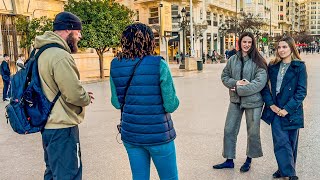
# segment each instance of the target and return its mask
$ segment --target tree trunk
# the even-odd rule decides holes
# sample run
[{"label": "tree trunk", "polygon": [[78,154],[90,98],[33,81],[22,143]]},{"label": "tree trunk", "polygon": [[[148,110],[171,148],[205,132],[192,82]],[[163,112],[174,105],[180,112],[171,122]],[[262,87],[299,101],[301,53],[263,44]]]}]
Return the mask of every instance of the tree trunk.
[{"label": "tree trunk", "polygon": [[99,62],[100,74],[100,78],[103,79],[105,78],[104,73],[104,64],[103,53],[98,50],[96,50],[97,53],[99,57]]}]

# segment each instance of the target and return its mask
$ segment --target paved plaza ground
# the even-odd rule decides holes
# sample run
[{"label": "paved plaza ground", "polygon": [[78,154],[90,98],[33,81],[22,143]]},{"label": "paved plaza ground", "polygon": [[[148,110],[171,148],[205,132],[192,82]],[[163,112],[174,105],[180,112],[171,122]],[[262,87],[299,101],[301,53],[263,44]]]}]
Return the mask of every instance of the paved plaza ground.
[{"label": "paved plaza ground", "polygon": [[[220,74],[225,64],[205,64],[203,72],[186,72],[179,70],[177,64],[171,64],[177,94],[180,100],[180,107],[172,115],[177,133],[176,145],[179,176],[181,180],[272,180],[272,174],[277,168],[273,150],[270,126],[261,121],[261,136],[264,156],[253,160],[251,171],[244,173],[240,173],[239,169],[246,157],[246,128],[245,121],[242,121],[237,147],[237,158],[235,162],[235,169],[223,170],[212,170],[212,165],[224,161],[222,156],[223,130],[229,100],[228,91],[221,83]],[[86,90],[94,92],[96,98],[94,103],[87,108],[85,122],[80,125],[81,143],[83,166],[83,180],[127,180],[131,179],[130,167],[126,152],[122,144],[118,143],[116,139],[117,132],[116,125],[119,121],[120,112],[114,109],[110,102],[110,93],[109,80],[85,85]],[[42,180],[45,167],[43,160],[43,153],[40,134],[28,135],[19,135],[14,133],[4,118],[4,108],[6,103],[0,101],[0,180]],[[319,121],[320,115],[320,55],[304,55],[303,58],[307,64],[309,78],[308,87],[308,96],[305,102],[305,128],[300,131],[299,147],[297,165],[297,174],[301,180],[313,180],[320,179],[320,125]],[[153,165],[151,175],[152,180],[159,179]]]}]

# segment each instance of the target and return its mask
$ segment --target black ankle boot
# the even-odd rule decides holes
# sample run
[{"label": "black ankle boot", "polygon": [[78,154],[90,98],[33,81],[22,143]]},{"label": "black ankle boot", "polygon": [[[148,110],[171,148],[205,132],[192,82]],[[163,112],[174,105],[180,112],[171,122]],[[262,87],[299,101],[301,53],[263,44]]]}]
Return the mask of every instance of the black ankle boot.
[{"label": "black ankle boot", "polygon": [[290,175],[289,180],[297,180],[300,179],[296,176],[291,176]]},{"label": "black ankle boot", "polygon": [[281,170],[277,170],[273,175],[273,178],[281,178],[282,177],[280,171]]},{"label": "black ankle boot", "polygon": [[248,157],[247,157],[246,161],[242,166],[241,165],[240,172],[246,172],[250,170],[251,162],[252,162],[252,158]]},{"label": "black ankle boot", "polygon": [[233,160],[228,160],[223,163],[219,164],[213,166],[214,169],[219,169],[230,168],[234,168],[234,164]]},{"label": "black ankle boot", "polygon": [[241,166],[240,171],[242,172],[246,172],[250,170],[251,164],[251,163],[246,162]]}]

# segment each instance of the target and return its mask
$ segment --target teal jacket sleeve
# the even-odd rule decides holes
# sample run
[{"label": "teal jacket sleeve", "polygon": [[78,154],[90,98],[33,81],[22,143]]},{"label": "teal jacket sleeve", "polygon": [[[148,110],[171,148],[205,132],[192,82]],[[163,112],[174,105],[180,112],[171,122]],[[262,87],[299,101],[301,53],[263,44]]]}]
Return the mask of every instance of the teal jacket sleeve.
[{"label": "teal jacket sleeve", "polygon": [[171,113],[175,111],[178,108],[179,104],[179,100],[177,96],[176,95],[175,87],[174,86],[173,79],[171,74],[170,69],[167,63],[163,58],[160,63],[160,82],[161,92],[163,100],[163,105],[165,109],[166,112]]},{"label": "teal jacket sleeve", "polygon": [[120,103],[119,103],[117,94],[114,82],[113,81],[111,74],[110,75],[110,81],[111,97],[111,102],[113,106],[117,109],[120,109],[121,108]]}]

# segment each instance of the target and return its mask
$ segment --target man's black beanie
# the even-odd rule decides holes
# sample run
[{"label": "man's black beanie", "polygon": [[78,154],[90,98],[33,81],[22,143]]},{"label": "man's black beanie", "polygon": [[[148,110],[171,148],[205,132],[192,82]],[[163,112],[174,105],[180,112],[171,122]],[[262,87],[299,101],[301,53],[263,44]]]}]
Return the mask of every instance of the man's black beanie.
[{"label": "man's black beanie", "polygon": [[75,15],[69,12],[62,12],[58,14],[57,14],[54,20],[53,25],[53,31],[58,30],[82,30],[82,24],[80,19]]}]

